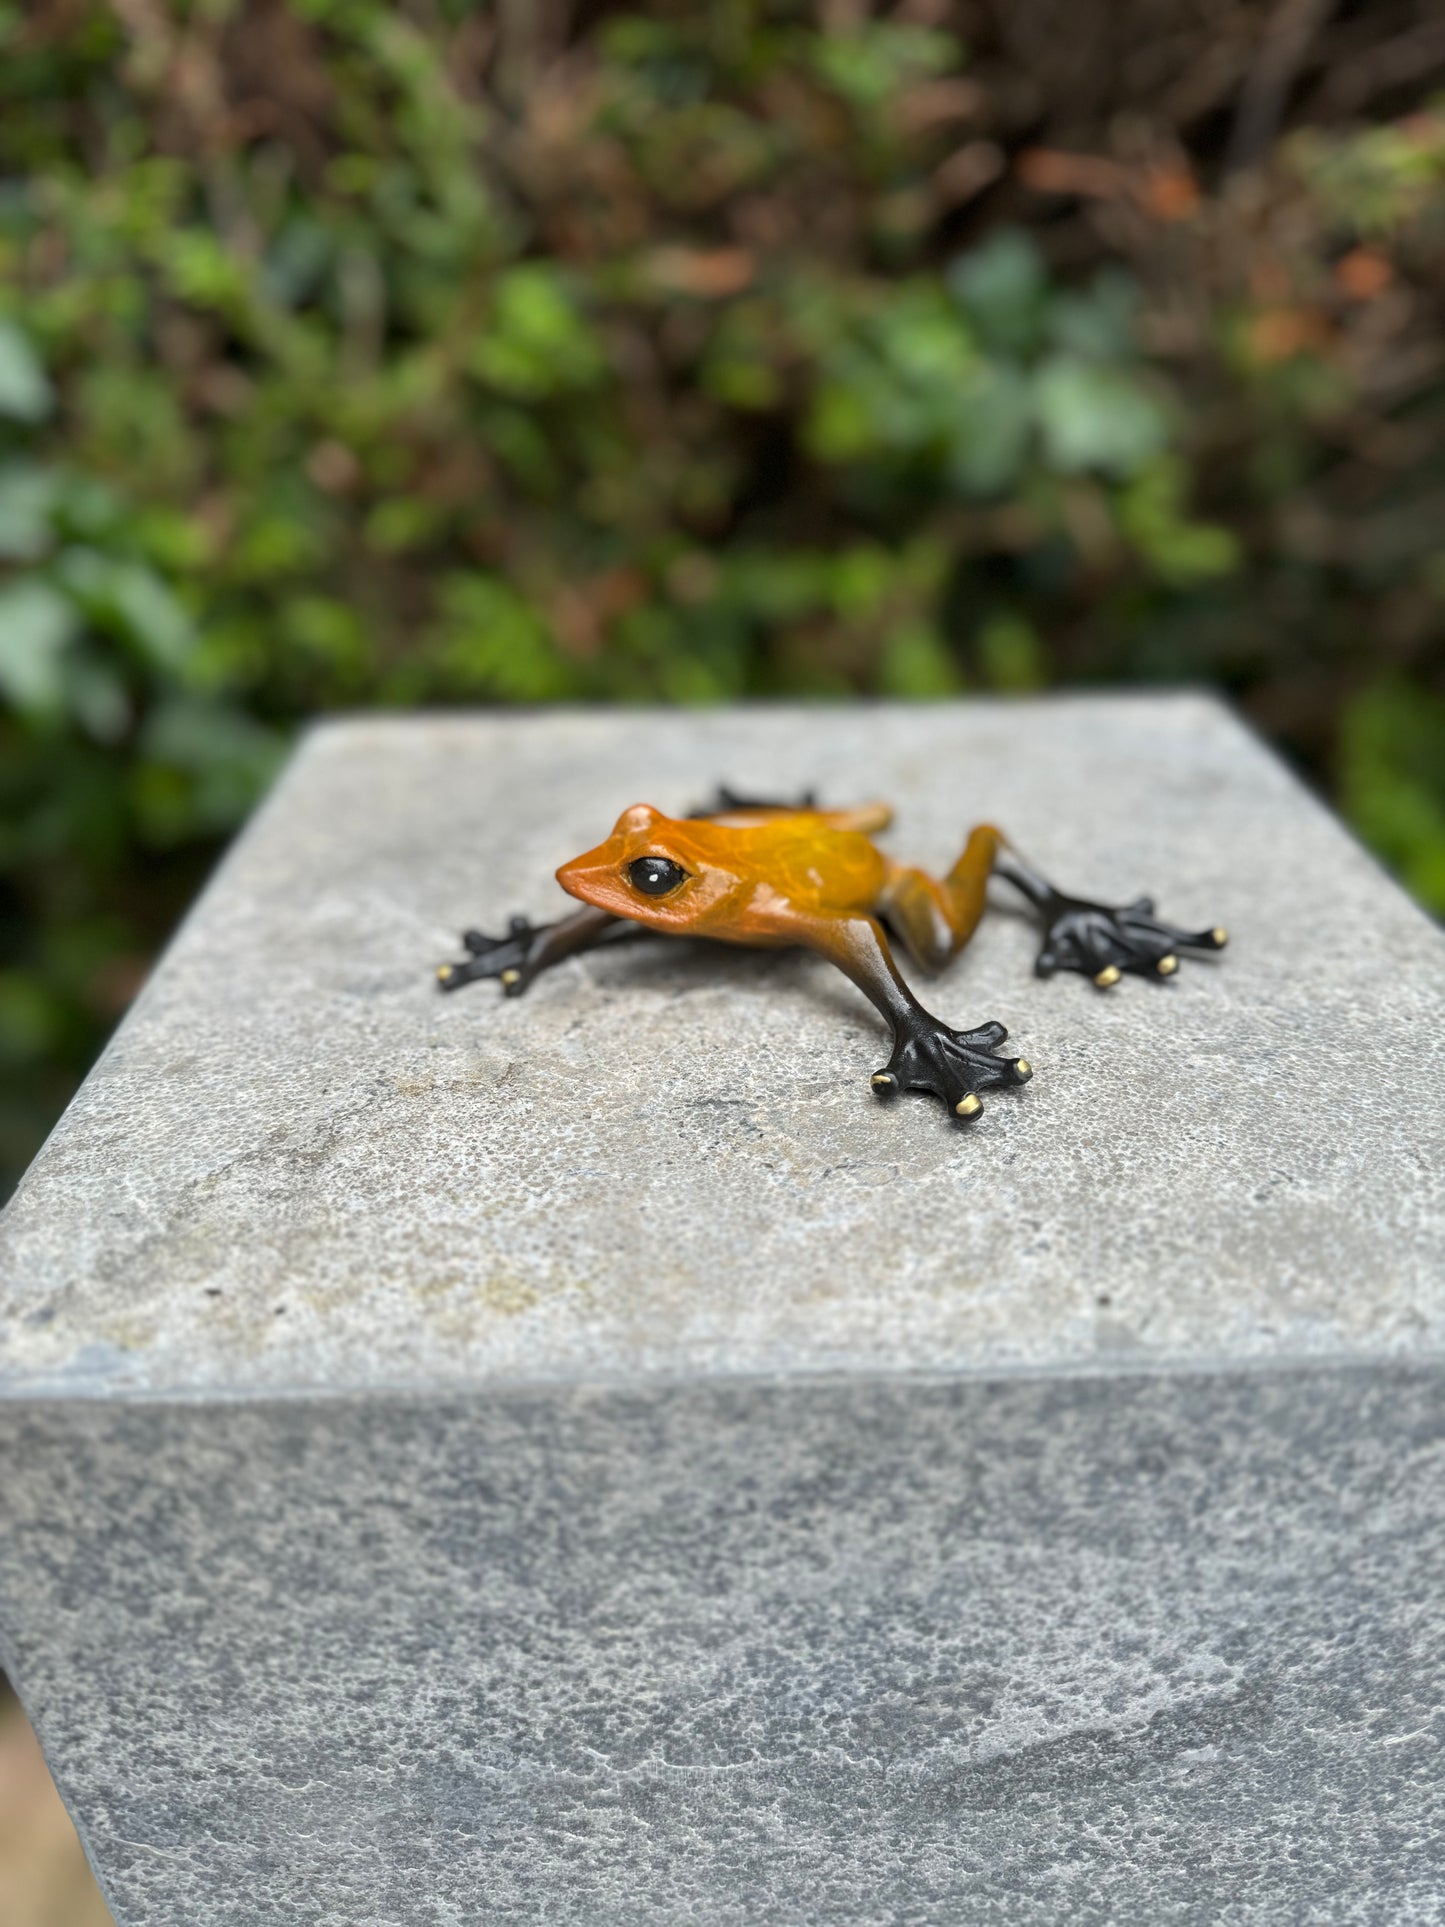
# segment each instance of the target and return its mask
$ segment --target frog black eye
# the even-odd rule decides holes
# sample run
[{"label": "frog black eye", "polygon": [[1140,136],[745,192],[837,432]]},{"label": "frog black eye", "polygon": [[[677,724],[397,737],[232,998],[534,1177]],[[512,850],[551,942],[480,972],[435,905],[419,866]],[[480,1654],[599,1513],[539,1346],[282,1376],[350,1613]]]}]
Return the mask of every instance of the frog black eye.
[{"label": "frog black eye", "polygon": [[674,891],[689,875],[681,866],[669,858],[654,856],[646,856],[634,860],[627,866],[631,883],[643,894],[653,897],[659,897]]}]

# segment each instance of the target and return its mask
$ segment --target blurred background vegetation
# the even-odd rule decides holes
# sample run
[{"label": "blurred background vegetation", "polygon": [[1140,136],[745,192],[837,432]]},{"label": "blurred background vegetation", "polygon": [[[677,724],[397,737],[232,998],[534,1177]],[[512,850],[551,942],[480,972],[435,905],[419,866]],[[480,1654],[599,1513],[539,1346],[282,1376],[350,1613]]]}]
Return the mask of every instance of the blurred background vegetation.
[{"label": "blurred background vegetation", "polygon": [[33,1151],[223,840],[253,803],[302,717],[338,706],[896,694],[1206,680],[1226,689],[1428,905],[1445,906],[1445,18],[1433,0],[716,0],[623,7],[585,0],[0,0],[0,1196]]}]

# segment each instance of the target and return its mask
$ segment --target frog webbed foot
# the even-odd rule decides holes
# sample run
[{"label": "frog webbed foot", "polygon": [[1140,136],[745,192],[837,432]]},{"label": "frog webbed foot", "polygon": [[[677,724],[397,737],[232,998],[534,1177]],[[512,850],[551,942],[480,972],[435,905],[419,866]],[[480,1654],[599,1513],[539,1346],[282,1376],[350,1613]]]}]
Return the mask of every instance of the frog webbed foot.
[{"label": "frog webbed foot", "polygon": [[954,1030],[921,1010],[916,1018],[900,1022],[895,1031],[894,1048],[887,1067],[873,1074],[872,1087],[880,1097],[891,1097],[901,1089],[922,1091],[938,1097],[953,1116],[968,1123],[983,1112],[979,1091],[1020,1086],[1032,1077],[1032,1068],[1025,1059],[1000,1057],[996,1047],[1005,1041],[1008,1032],[1000,1022],[990,1022],[971,1030]]},{"label": "frog webbed foot", "polygon": [[487,978],[499,978],[506,996],[519,996],[524,992],[542,966],[540,954],[541,943],[554,925],[535,926],[523,915],[510,918],[508,932],[503,936],[491,937],[473,928],[463,932],[461,941],[468,954],[463,961],[438,967],[437,980],[443,990],[453,990],[470,981]]},{"label": "frog webbed foot", "polygon": [[816,792],[810,789],[794,799],[764,799],[746,796],[734,791],[725,784],[717,784],[712,800],[688,812],[687,821],[700,820],[742,812],[761,811],[797,812],[813,810],[817,807]]},{"label": "frog webbed foot", "polygon": [[1035,965],[1039,975],[1046,976],[1063,969],[1089,975],[1100,989],[1111,988],[1125,971],[1164,979],[1175,974],[1180,966],[1180,952],[1215,953],[1227,943],[1227,934],[1221,926],[1190,932],[1157,919],[1153,900],[1145,896],[1119,908],[1056,895],[1045,909],[1046,935]]}]

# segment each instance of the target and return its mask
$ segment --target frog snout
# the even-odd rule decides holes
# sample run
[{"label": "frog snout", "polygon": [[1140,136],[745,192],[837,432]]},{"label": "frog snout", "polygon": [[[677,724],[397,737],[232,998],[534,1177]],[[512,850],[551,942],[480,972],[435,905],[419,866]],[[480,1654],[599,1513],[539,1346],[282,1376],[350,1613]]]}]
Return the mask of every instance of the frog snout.
[{"label": "frog snout", "polygon": [[599,907],[610,908],[613,901],[621,892],[615,861],[601,861],[598,852],[593,851],[563,864],[556,872],[556,880],[566,892],[583,902]]},{"label": "frog snout", "polygon": [[596,867],[583,859],[577,859],[561,865],[556,872],[556,880],[565,891],[574,896],[586,900],[588,880],[594,876]]}]

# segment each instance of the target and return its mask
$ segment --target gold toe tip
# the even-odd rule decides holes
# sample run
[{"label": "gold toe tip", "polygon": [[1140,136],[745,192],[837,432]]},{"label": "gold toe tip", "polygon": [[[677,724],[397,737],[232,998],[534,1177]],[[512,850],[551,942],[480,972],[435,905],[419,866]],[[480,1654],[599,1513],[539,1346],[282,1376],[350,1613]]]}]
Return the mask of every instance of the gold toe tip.
[{"label": "gold toe tip", "polygon": [[1015,1076],[1021,1081],[1028,1081],[1033,1075],[1033,1068],[1027,1059],[1021,1057],[1014,1061]]},{"label": "gold toe tip", "polygon": [[954,1108],[956,1115],[962,1118],[969,1119],[977,1116],[983,1109],[980,1099],[974,1094],[968,1094],[958,1102]]},{"label": "gold toe tip", "polygon": [[510,986],[521,981],[521,971],[515,968],[507,968],[500,973],[500,981],[505,986]]},{"label": "gold toe tip", "polygon": [[1224,927],[1215,926],[1210,933],[1214,945],[1218,948],[1224,948],[1228,941],[1228,932]]},{"label": "gold toe tip", "polygon": [[449,980],[452,974],[452,966],[443,965],[436,968],[436,976],[438,981],[445,982]]},{"label": "gold toe tip", "polygon": [[1155,966],[1157,973],[1162,976],[1168,976],[1174,974],[1179,969],[1179,960],[1174,954],[1168,954],[1158,960]]},{"label": "gold toe tip", "polygon": [[1117,965],[1109,964],[1095,974],[1093,980],[1096,986],[1102,989],[1107,989],[1120,981],[1121,972]]},{"label": "gold toe tip", "polygon": [[886,1071],[880,1071],[873,1074],[870,1080],[872,1088],[877,1091],[886,1092],[893,1090],[896,1085],[896,1080],[892,1074]]}]

